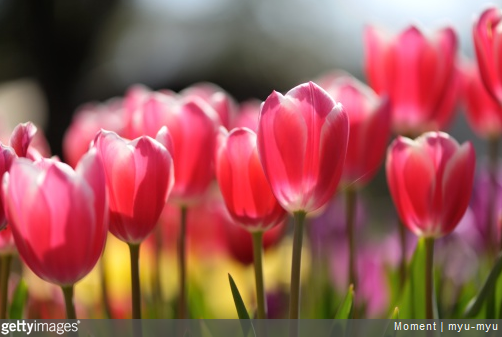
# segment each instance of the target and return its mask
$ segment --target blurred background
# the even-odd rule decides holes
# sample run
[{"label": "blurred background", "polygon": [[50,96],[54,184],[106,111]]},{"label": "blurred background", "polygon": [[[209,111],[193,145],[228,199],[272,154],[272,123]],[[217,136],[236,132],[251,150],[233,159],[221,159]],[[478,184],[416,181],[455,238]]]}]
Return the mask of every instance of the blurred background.
[{"label": "blurred background", "polygon": [[[101,100],[120,95],[133,83],[142,83],[154,89],[166,88],[178,90],[198,81],[210,81],[219,85],[241,101],[253,97],[263,100],[273,89],[283,91],[334,68],[342,68],[364,81],[362,28],[369,23],[386,27],[394,33],[413,22],[427,29],[435,29],[449,23],[455,27],[459,37],[461,53],[473,58],[471,31],[473,20],[488,4],[478,0],[420,0],[408,1],[386,0],[273,0],[99,0],[0,0],[0,110],[3,122],[10,126],[30,119],[44,127],[53,152],[60,155],[62,138],[76,108],[87,101]],[[458,116],[450,130],[458,140],[477,139],[466,126],[463,116]],[[496,5],[501,5],[502,1],[492,1]],[[482,153],[485,147],[477,146]]]}]

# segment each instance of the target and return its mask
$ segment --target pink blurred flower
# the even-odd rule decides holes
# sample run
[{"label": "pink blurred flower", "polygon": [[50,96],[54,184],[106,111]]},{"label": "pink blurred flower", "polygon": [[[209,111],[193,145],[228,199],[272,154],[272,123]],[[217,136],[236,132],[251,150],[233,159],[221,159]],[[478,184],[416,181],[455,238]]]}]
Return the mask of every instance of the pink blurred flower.
[{"label": "pink blurred flower", "polygon": [[392,108],[392,122],[394,133],[416,136],[423,132],[443,129],[451,120],[455,105],[459,87],[459,79],[455,69],[455,58],[457,47],[457,38],[453,29],[448,27],[437,31],[431,36],[425,36],[416,26],[411,26],[403,31],[399,35],[392,37],[386,33],[374,27],[368,26],[365,31],[366,58],[365,65],[368,81],[373,89],[380,95],[385,94],[389,96]]},{"label": "pink blurred flower", "polygon": [[110,199],[110,230],[117,238],[128,243],[140,243],[151,233],[159,218],[174,183],[173,161],[169,150],[171,146],[168,132],[165,127],[158,132],[157,141],[145,135],[132,141],[127,141],[113,132],[101,131],[96,138],[95,145],[102,159],[106,178],[106,184]]},{"label": "pink blurred flower", "polygon": [[[380,98],[368,87],[349,74],[329,74],[319,79],[319,84],[332,96],[334,100],[340,102],[349,117],[349,139],[345,164],[341,180],[344,185],[353,185],[360,187],[369,182],[374,176],[384,157],[390,135],[390,127],[391,119],[389,102],[387,98]],[[371,148],[367,145],[371,143]]]},{"label": "pink blurred flower", "polygon": [[114,99],[103,104],[90,103],[83,106],[78,109],[74,116],[71,124],[65,134],[63,141],[63,149],[65,160],[70,166],[75,167],[79,160],[88,150],[97,133],[102,129],[109,130],[121,134],[123,130],[123,115],[122,100],[118,99]]},{"label": "pink blurred flower", "polygon": [[228,128],[232,119],[236,113],[237,105],[232,97],[228,93],[218,86],[212,83],[204,82],[200,83],[197,83],[181,91],[180,95],[184,97],[190,97],[194,96],[200,98],[210,105],[219,116],[220,124],[226,128]]},{"label": "pink blurred flower", "polygon": [[412,232],[419,236],[440,238],[452,231],[457,225],[466,211],[471,195],[476,160],[474,150],[470,141],[460,145],[446,133],[438,132],[428,132],[414,140],[399,136],[391,145],[388,150],[386,167],[387,179],[392,198],[402,221]]},{"label": "pink blurred flower", "polygon": [[473,37],[475,50],[481,78],[488,92],[500,103],[502,103],[502,81],[500,65],[500,53],[502,50],[502,35],[500,23],[502,18],[502,13],[497,7],[491,7],[486,9],[476,21],[473,26]]},{"label": "pink blurred flower", "polygon": [[108,226],[106,210],[107,204],[105,185],[105,178],[100,159],[94,149],[82,158],[75,171],[65,164],[51,159],[43,159],[34,163],[24,158],[14,160],[10,170],[3,178],[3,196],[8,195],[5,204],[8,219],[17,248],[22,259],[35,274],[46,281],[63,286],[74,284],[92,270],[103,250]]},{"label": "pink blurred flower", "polygon": [[293,213],[298,211],[311,212],[318,209],[328,202],[337,188],[343,168],[347,147],[349,132],[348,117],[341,105],[336,103],[324,90],[314,83],[310,82],[295,87],[284,96],[274,91],[265,101],[261,110],[258,131],[258,150],[265,174],[278,201],[286,210]]},{"label": "pink blurred flower", "polygon": [[256,99],[252,99],[244,102],[240,104],[239,110],[234,119],[232,123],[232,128],[242,127],[246,127],[255,132],[257,132],[261,101]]}]

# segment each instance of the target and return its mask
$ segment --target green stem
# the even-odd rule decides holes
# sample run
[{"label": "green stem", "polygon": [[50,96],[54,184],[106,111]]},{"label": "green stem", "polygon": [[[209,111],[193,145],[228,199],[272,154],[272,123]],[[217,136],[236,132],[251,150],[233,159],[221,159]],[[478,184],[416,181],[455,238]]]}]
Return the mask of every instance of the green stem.
[{"label": "green stem", "polygon": [[486,224],[490,242],[492,257],[495,258],[497,252],[502,246],[502,239],[499,244],[499,238],[497,236],[497,220],[495,214],[495,202],[497,190],[498,160],[498,149],[499,137],[493,137],[488,140],[489,174],[490,184],[488,194],[488,198]]},{"label": "green stem", "polygon": [[264,289],[263,266],[262,258],[263,250],[263,232],[258,232],[252,233],[253,245],[253,255],[254,259],[255,279],[256,286],[257,306],[257,319],[267,319],[267,307],[265,293]]},{"label": "green stem", "polygon": [[299,319],[300,303],[300,281],[301,259],[302,248],[303,232],[304,221],[306,216],[306,213],[302,211],[294,212],[294,239],[293,243],[292,264],[291,275],[290,296],[290,300],[289,319]]},{"label": "green stem", "polygon": [[433,265],[434,243],[434,238],[424,238],[425,242],[426,256],[425,284],[426,308],[426,319],[434,319],[434,311],[433,307],[434,303],[433,284]]},{"label": "green stem", "polygon": [[179,319],[187,319],[187,302],[186,279],[186,238],[187,216],[187,210],[186,206],[181,206],[181,217],[180,230],[178,240],[178,254],[179,276],[179,292],[178,315]]},{"label": "green stem", "polygon": [[349,284],[353,284],[353,285],[357,290],[357,273],[356,250],[356,245],[354,232],[355,220],[355,212],[356,208],[357,194],[356,190],[351,188],[347,188],[345,193],[346,201],[346,229],[348,238],[349,246]]},{"label": "green stem", "polygon": [[0,262],[0,319],[7,319],[7,315],[8,293],[8,283],[9,279],[12,256],[11,254],[7,254],[2,256]]},{"label": "green stem", "polygon": [[108,285],[106,267],[104,261],[104,257],[103,255],[100,259],[100,267],[101,271],[100,276],[101,290],[101,294],[105,312],[107,318],[111,319],[112,317],[112,312],[109,297],[108,289]]},{"label": "green stem", "polygon": [[406,272],[407,268],[406,263],[406,232],[404,223],[400,220],[399,221],[398,227],[399,229],[399,234],[401,253],[399,265],[399,279],[400,283],[399,284],[401,292],[404,288],[405,283],[406,279]]},{"label": "green stem", "polygon": [[140,289],[139,266],[139,261],[140,245],[138,244],[129,243],[130,255],[131,271],[132,293],[132,319],[141,319],[141,298]]},{"label": "green stem", "polygon": [[64,295],[66,310],[67,319],[77,319],[76,314],[73,296],[74,298],[74,285],[70,285],[68,286],[62,286],[62,290]]},{"label": "green stem", "polygon": [[155,311],[156,318],[163,318],[163,300],[161,282],[160,272],[161,268],[162,244],[162,227],[158,225],[155,234],[155,265],[152,276],[153,280],[152,288],[153,290],[153,303]]}]

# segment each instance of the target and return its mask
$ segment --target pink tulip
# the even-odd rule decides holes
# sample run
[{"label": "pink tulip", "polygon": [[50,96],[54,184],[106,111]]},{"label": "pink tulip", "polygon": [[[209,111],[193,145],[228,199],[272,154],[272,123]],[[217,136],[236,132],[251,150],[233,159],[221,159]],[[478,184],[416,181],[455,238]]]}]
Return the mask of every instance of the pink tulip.
[{"label": "pink tulip", "polygon": [[489,138],[499,137],[502,133],[502,106],[489,93],[486,89],[483,83],[476,65],[472,64],[466,64],[462,70],[462,95],[465,107],[467,118],[470,126],[480,137]]},{"label": "pink tulip", "polygon": [[341,105],[336,103],[324,90],[314,83],[310,82],[295,87],[284,96],[274,91],[265,101],[261,110],[257,136],[258,150],[265,174],[278,201],[288,212],[311,212],[321,207],[329,201],[336,189],[342,172],[348,143],[349,129],[348,117]]},{"label": "pink tulip", "polygon": [[502,13],[498,8],[490,7],[484,11],[475,23],[473,27],[473,35],[474,45],[481,77],[484,84],[489,93],[500,103],[502,103],[502,77],[500,55],[502,48],[502,35],[500,23],[502,18]]},{"label": "pink tulip", "polygon": [[256,134],[250,130],[245,128],[234,129],[229,133],[222,127],[218,136],[218,142],[216,158],[216,174],[219,185],[228,210],[235,222],[252,232],[259,231],[264,231],[271,228],[283,220],[287,214],[277,201],[271,190],[260,163],[256,143]]},{"label": "pink tulip", "polygon": [[107,204],[105,185],[105,178],[100,159],[94,149],[82,158],[75,171],[65,164],[51,159],[43,159],[35,163],[23,158],[15,159],[9,172],[3,176],[3,196],[8,195],[5,205],[11,230],[20,256],[32,271],[41,278],[49,282],[63,286],[73,285],[91,271],[103,251],[108,225],[106,210]]},{"label": "pink tulip", "polygon": [[63,141],[63,150],[65,159],[70,166],[75,167],[79,160],[88,150],[91,143],[101,129],[111,130],[120,134],[123,131],[122,100],[113,100],[102,104],[96,104],[90,103],[83,106],[78,109],[74,117],[70,126],[66,132]]},{"label": "pink tulip", "polygon": [[414,140],[399,136],[391,145],[388,151],[386,167],[387,179],[391,194],[399,215],[404,224],[414,233],[419,236],[436,238],[448,234],[457,226],[468,206],[472,190],[475,164],[475,153],[471,143],[467,142],[461,145],[448,135],[441,132],[428,132]]},{"label": "pink tulip", "polygon": [[446,28],[439,30],[432,36],[424,36],[417,27],[411,26],[395,37],[391,37],[374,27],[367,27],[365,33],[366,55],[365,65],[367,77],[372,88],[380,95],[385,94],[389,96],[392,107],[392,123],[394,131],[399,134],[417,135],[425,131],[438,130],[443,129],[451,120],[455,105],[459,87],[459,79],[454,67],[457,47],[457,37],[452,28]]},{"label": "pink tulip", "polygon": [[364,185],[370,181],[376,173],[384,157],[390,135],[390,125],[391,119],[389,101],[385,98],[379,98],[371,89],[348,74],[333,74],[324,77],[318,82],[334,99],[342,104],[349,117],[350,134],[342,179],[343,185],[353,185],[359,187]]},{"label": "pink tulip", "polygon": [[[9,171],[12,163],[16,157],[16,155],[13,149],[0,143],[0,177],[2,177],[5,173]],[[3,230],[7,225],[7,221],[4,208],[4,196],[0,194],[0,231],[5,231]],[[0,247],[2,246],[0,243]]]},{"label": "pink tulip", "polygon": [[256,132],[258,128],[258,124],[261,102],[255,99],[251,99],[240,104],[239,110],[231,124],[232,124],[232,128],[242,127],[246,127],[250,129],[255,132]]},{"label": "pink tulip", "polygon": [[205,82],[195,84],[187,88],[179,93],[184,97],[189,97],[194,96],[200,98],[210,105],[218,115],[220,120],[220,124],[227,128],[229,127],[230,121],[235,114],[237,109],[235,101],[230,95],[217,85],[210,83],[203,83]]},{"label": "pink tulip", "polygon": [[95,145],[102,159],[110,201],[109,207],[110,215],[110,230],[117,238],[128,243],[139,244],[151,233],[159,218],[174,183],[173,161],[170,152],[166,147],[171,147],[168,142],[169,136],[165,127],[158,132],[157,141],[147,136],[143,136],[132,141],[128,141],[111,132],[101,131],[96,138]]}]

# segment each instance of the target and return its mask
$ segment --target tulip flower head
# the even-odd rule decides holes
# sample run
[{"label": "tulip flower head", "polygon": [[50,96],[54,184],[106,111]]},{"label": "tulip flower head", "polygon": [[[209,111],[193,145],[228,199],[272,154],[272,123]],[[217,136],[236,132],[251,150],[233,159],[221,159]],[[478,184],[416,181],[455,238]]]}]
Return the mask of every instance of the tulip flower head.
[{"label": "tulip flower head", "polygon": [[459,87],[459,79],[455,69],[455,58],[457,47],[457,38],[453,28],[440,29],[431,36],[425,36],[416,26],[411,26],[395,37],[391,37],[381,30],[370,26],[365,29],[366,58],[365,66],[369,84],[379,95],[385,94],[389,96],[392,107],[392,128],[397,134],[418,135],[426,131],[434,131],[443,129],[449,122],[453,114]]},{"label": "tulip flower head", "polygon": [[258,149],[261,162],[266,176],[270,184],[272,191],[283,208],[292,213],[301,212],[309,213],[318,209],[328,202],[337,188],[342,172],[347,148],[349,132],[349,124],[347,115],[341,105],[333,100],[327,92],[313,82],[297,86],[284,95],[274,91],[265,101],[261,108],[257,138]]},{"label": "tulip flower head", "polygon": [[384,157],[390,135],[390,125],[391,119],[389,102],[387,98],[380,98],[368,87],[353,77],[347,74],[335,74],[322,77],[318,83],[337,101],[341,103],[349,117],[350,134],[342,179],[344,186],[352,185],[359,187],[363,186],[371,180],[375,174]]},{"label": "tulip flower head", "polygon": [[106,183],[110,199],[110,232],[121,240],[128,243],[140,243],[150,234],[158,220],[174,183],[174,174],[172,157],[168,149],[172,149],[169,135],[165,127],[159,131],[156,140],[147,136],[143,136],[132,141],[125,140],[113,132],[102,131],[97,135],[94,146],[97,148],[102,160],[106,177]]},{"label": "tulip flower head", "polygon": [[486,89],[483,83],[477,66],[473,64],[466,64],[462,69],[462,95],[469,124],[478,136],[489,139],[499,137],[502,133],[502,107],[499,103]]},{"label": "tulip flower head", "polygon": [[3,196],[8,195],[5,204],[9,223],[19,254],[29,268],[38,276],[48,282],[63,286],[72,285],[90,272],[98,260],[103,250],[108,229],[107,200],[104,174],[101,161],[95,150],[91,150],[82,158],[75,171],[67,165],[52,159],[42,159],[35,162],[22,158],[15,159],[9,172],[3,176]]},{"label": "tulip flower head", "polygon": [[502,33],[501,29],[502,13],[497,7],[490,7],[484,11],[476,21],[473,27],[473,37],[475,50],[480,73],[481,77],[486,88],[491,95],[502,105],[502,70],[500,67],[500,53],[502,50]]},{"label": "tulip flower head", "polygon": [[468,142],[460,145],[446,133],[438,132],[428,132],[414,140],[400,136],[391,145],[388,150],[386,167],[387,179],[392,198],[402,221],[413,233],[419,236],[437,238],[448,234],[456,227],[466,210],[470,200],[473,184],[475,164],[475,153],[472,144]]},{"label": "tulip flower head", "polygon": [[276,225],[285,218],[286,213],[277,201],[263,172],[256,146],[256,133],[246,128],[240,128],[234,129],[229,133],[222,127],[217,139],[216,170],[217,179],[228,210],[234,220],[250,231],[264,231]]}]

